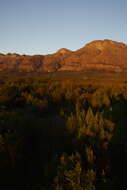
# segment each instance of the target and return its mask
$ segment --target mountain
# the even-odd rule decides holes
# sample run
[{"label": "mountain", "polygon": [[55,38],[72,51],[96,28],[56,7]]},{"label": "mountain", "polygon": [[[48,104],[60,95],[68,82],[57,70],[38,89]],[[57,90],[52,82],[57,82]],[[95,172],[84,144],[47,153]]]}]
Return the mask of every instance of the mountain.
[{"label": "mountain", "polygon": [[87,71],[87,70],[91,71],[95,70],[100,71],[127,72],[127,47],[124,43],[117,42],[110,40],[97,40],[91,42],[87,44],[82,48],[75,51],[71,51],[65,48],[60,49],[56,53],[47,55],[36,55],[30,56],[26,55],[12,54],[10,53],[5,55],[1,53],[0,56],[0,71],[6,71],[4,70],[10,71],[31,72],[44,72],[63,71],[67,70],[68,71]]}]

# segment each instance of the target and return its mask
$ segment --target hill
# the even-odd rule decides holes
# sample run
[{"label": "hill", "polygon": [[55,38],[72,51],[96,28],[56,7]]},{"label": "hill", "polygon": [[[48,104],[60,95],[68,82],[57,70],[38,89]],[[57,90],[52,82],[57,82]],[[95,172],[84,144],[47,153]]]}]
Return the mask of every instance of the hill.
[{"label": "hill", "polygon": [[87,44],[82,48],[75,51],[71,51],[65,48],[60,49],[56,53],[47,55],[35,55],[31,56],[27,55],[11,54],[11,53],[4,55],[5,54],[0,54],[0,71],[9,71],[30,72],[43,72],[64,71],[98,71],[119,72],[127,72],[127,47],[124,43],[117,42],[110,40],[97,40]]}]

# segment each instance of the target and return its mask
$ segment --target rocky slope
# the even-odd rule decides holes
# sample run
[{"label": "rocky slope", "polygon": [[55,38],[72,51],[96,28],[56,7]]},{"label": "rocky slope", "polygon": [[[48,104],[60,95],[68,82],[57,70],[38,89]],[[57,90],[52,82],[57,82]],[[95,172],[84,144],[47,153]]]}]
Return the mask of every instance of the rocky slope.
[{"label": "rocky slope", "polygon": [[82,48],[76,51],[71,51],[65,48],[61,49],[55,53],[43,56],[45,55],[38,55],[30,56],[26,55],[10,54],[0,54],[0,71],[4,71],[7,70],[11,71],[30,72],[45,72],[62,71],[67,70],[72,71],[91,70],[121,72],[127,72],[127,47],[125,44],[117,42],[110,40],[98,40],[90,43],[89,43]]}]

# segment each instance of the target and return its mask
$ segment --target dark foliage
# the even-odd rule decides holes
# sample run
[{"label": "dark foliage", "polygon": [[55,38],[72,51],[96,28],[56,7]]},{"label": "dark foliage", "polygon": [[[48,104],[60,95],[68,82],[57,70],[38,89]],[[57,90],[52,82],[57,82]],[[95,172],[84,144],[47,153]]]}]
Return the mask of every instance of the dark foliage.
[{"label": "dark foliage", "polygon": [[127,168],[127,130],[126,126],[127,122],[127,82],[105,82],[81,80],[50,80],[50,76],[44,78],[28,77],[23,77],[12,79],[2,77],[0,85],[0,183],[1,189],[11,188],[25,190],[77,190],[118,190],[127,187],[127,178],[126,174]]}]

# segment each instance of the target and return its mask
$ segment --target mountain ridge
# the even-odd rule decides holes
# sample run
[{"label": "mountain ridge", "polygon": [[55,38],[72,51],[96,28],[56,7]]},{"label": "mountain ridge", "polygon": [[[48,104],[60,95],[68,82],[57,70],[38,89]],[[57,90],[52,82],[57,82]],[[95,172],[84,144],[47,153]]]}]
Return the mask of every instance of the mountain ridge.
[{"label": "mountain ridge", "polygon": [[105,39],[107,40],[96,40],[86,44],[85,46],[75,51],[72,51],[68,49],[64,48],[59,49],[58,51],[52,54],[44,55],[20,55],[15,53],[11,53],[5,54],[0,53],[0,71],[4,71],[7,70],[11,71],[28,72],[44,72],[65,71],[75,71],[90,70],[94,70],[118,72],[127,72],[127,45],[123,43],[114,41],[113,40],[109,40]]}]

